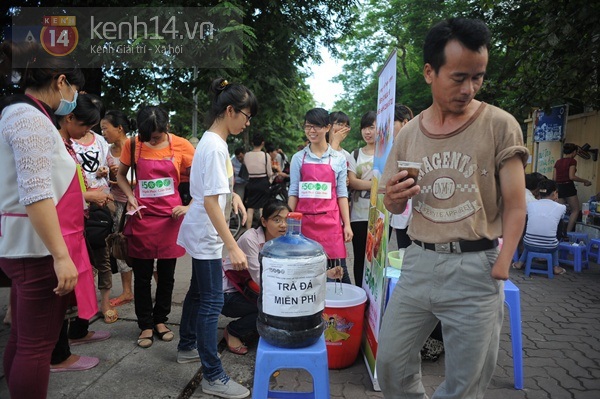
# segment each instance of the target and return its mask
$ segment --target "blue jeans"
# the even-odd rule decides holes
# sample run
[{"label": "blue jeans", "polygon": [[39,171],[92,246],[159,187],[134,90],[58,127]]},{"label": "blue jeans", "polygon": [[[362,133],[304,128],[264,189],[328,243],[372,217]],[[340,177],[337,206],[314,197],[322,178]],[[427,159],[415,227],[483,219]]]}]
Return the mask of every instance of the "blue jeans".
[{"label": "blue jeans", "polygon": [[558,255],[558,247],[550,248],[544,248],[532,246],[528,244],[524,243],[524,250],[519,259],[519,262],[525,264],[527,259],[528,252],[550,253],[552,254],[553,264],[554,268],[559,266]]},{"label": "blue jeans", "polygon": [[197,348],[202,364],[204,377],[209,381],[213,381],[221,377],[224,373],[217,349],[217,341],[218,319],[223,306],[222,269],[222,259],[202,260],[192,258],[192,275],[190,285],[183,304],[180,328],[180,339],[177,350],[193,350]]}]

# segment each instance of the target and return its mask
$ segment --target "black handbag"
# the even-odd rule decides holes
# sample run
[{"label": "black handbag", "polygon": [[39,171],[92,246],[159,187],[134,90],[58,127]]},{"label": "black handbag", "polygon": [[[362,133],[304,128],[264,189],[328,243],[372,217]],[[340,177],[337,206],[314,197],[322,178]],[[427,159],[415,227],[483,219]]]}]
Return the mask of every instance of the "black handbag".
[{"label": "black handbag", "polygon": [[110,211],[107,206],[101,207],[93,203],[89,207],[89,214],[85,221],[85,235],[89,246],[93,249],[99,249],[106,246],[106,238],[111,234],[113,227],[113,219]]}]

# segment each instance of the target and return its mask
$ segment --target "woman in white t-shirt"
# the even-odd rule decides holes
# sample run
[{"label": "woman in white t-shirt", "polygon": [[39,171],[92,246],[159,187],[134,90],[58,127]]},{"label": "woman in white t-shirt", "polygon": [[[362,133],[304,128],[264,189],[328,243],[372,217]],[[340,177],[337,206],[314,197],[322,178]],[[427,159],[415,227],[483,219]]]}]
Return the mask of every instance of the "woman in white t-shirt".
[{"label": "woman in white t-shirt", "polygon": [[377,115],[375,111],[370,111],[362,116],[360,123],[361,134],[363,139],[367,144],[363,147],[353,151],[349,160],[348,170],[349,186],[351,190],[351,213],[350,217],[352,230],[354,234],[352,241],[354,257],[354,281],[357,286],[362,286],[367,235],[369,210],[370,204],[371,182],[373,175],[373,161],[375,149],[376,127],[376,119]]},{"label": "woman in white t-shirt", "polygon": [[546,253],[553,253],[553,258],[554,274],[560,275],[565,273],[565,269],[558,265],[558,246],[557,231],[559,223],[566,212],[566,206],[557,202],[558,198],[557,185],[555,181],[550,179],[546,179],[538,183],[539,200],[527,203],[527,220],[526,233],[523,240],[524,250],[518,262],[513,263],[513,268],[521,269],[526,261],[528,252],[530,251]]},{"label": "woman in white t-shirt", "polygon": [[243,270],[248,268],[247,259],[227,226],[232,204],[235,211],[242,211],[244,224],[246,216],[241,198],[233,192],[234,175],[226,141],[229,136],[242,133],[258,110],[257,100],[253,93],[243,85],[230,83],[224,79],[217,79],[211,84],[212,103],[208,114],[210,127],[202,136],[194,156],[190,176],[190,190],[193,200],[181,226],[177,241],[192,257],[192,276],[189,289],[183,304],[177,360],[180,364],[201,360],[203,369],[202,392],[217,396],[243,398],[251,394],[247,389],[230,378],[223,369],[217,349],[218,318],[223,306],[222,255],[228,256],[234,269]]}]

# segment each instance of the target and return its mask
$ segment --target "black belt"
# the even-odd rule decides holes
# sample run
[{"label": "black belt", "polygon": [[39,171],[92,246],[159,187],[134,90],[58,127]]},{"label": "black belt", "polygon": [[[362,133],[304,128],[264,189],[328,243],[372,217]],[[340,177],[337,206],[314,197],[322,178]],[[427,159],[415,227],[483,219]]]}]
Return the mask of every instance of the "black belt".
[{"label": "black belt", "polygon": [[485,238],[475,241],[470,241],[462,240],[454,242],[436,244],[430,243],[424,243],[417,240],[413,240],[414,244],[421,246],[422,248],[440,253],[452,253],[475,252],[489,250],[497,247],[499,243],[497,239],[491,240]]}]

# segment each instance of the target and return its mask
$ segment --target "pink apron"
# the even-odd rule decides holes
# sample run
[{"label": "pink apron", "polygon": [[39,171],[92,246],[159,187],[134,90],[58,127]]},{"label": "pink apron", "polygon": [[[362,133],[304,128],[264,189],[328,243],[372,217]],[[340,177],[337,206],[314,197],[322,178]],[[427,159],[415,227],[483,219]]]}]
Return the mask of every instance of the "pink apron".
[{"label": "pink apron", "polygon": [[128,219],[126,233],[129,239],[128,252],[130,257],[141,259],[168,259],[182,257],[185,253],[185,249],[175,243],[183,218],[172,219],[172,208],[183,204],[178,191],[179,179],[179,174],[173,162],[173,149],[171,139],[168,135],[172,158],[159,160],[145,159],[140,156],[143,143],[137,145],[138,159],[136,164],[137,184],[134,191],[139,206],[147,206],[141,210],[142,220],[135,216]]},{"label": "pink apron", "polygon": [[90,320],[98,311],[97,301],[92,267],[88,253],[84,235],[84,214],[82,193],[79,180],[76,172],[69,187],[56,206],[61,231],[68,249],[69,254],[75,265],[78,271],[78,281],[75,287],[75,294],[78,310],[78,316],[83,319]]},{"label": "pink apron", "polygon": [[[305,154],[302,160],[299,198],[295,211],[303,213],[302,228],[302,234],[320,243],[324,248],[329,259],[346,259],[346,249],[344,241],[343,230],[337,198],[335,174],[330,164],[313,164],[304,162]],[[330,198],[316,198],[319,194],[311,194],[302,190],[303,183],[318,185],[329,184]],[[331,162],[331,156],[328,161]]]},{"label": "pink apron", "polygon": [[[70,257],[74,263],[78,272],[78,281],[74,289],[78,310],[78,316],[83,319],[90,320],[98,311],[97,301],[93,274],[84,234],[84,213],[82,192],[77,169],[68,188],[58,202],[56,206],[61,232],[69,252]],[[52,120],[42,105],[36,98],[29,96],[32,100],[36,102],[41,110],[45,113],[48,118]]]}]

